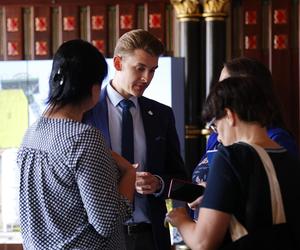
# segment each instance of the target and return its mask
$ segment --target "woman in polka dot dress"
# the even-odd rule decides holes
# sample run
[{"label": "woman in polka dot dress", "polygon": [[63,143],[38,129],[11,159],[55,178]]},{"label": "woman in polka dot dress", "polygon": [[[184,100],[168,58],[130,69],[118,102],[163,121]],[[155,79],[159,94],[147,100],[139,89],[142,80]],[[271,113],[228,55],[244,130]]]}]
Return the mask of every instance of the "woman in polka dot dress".
[{"label": "woman in polka dot dress", "polygon": [[107,65],[103,56],[96,48],[86,41],[78,40],[72,40],[62,44],[54,56],[53,64],[49,82],[49,88],[48,105],[43,115],[28,130],[19,149],[17,161],[20,168],[20,218],[24,249],[109,249],[116,250],[125,248],[122,223],[129,218],[131,214],[135,180],[135,167],[115,153],[111,153],[106,146],[101,132],[91,126],[81,123],[83,114],[97,103],[99,96],[102,82],[107,74]]}]

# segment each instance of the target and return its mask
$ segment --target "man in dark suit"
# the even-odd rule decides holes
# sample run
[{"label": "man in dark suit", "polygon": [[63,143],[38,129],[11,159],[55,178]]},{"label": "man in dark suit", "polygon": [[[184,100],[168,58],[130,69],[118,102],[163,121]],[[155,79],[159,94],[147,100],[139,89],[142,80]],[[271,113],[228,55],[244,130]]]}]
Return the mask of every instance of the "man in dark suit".
[{"label": "man in dark suit", "polygon": [[[171,108],[155,101],[142,96],[145,90],[149,85],[158,66],[158,60],[164,49],[163,44],[155,37],[148,32],[140,29],[125,33],[118,41],[114,53],[113,63],[116,71],[115,76],[102,91],[98,104],[85,115],[84,121],[100,129],[104,136],[109,147],[129,160],[139,164],[136,179],[136,192],[133,216],[124,226],[127,250],[170,250],[170,245],[169,231],[164,226],[164,220],[166,212],[165,200],[171,178],[186,178],[187,174],[181,157],[178,136],[176,131],[174,115]],[[122,103],[124,99],[130,102],[130,115],[133,125],[133,142],[129,143],[130,138],[125,141],[128,145],[133,144],[132,160],[123,153],[123,141],[122,136],[128,136],[129,130],[122,133],[122,119],[124,120]]]}]

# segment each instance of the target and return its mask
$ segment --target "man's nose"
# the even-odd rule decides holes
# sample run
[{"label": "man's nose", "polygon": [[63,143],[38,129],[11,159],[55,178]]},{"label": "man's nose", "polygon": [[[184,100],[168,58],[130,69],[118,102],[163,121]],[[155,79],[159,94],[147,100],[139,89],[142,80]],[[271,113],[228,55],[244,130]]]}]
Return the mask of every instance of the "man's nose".
[{"label": "man's nose", "polygon": [[141,80],[145,82],[149,82],[151,79],[151,74],[148,72],[146,72],[142,75]]}]

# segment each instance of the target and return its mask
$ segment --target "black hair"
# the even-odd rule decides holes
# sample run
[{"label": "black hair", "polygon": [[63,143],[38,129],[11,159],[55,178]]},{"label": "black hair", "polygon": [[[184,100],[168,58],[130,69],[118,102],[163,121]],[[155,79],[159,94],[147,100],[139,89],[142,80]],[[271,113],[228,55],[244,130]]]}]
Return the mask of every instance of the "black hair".
[{"label": "black hair", "polygon": [[251,77],[229,77],[220,82],[216,83],[213,87],[205,102],[202,114],[203,119],[207,122],[214,118],[219,119],[223,118],[226,114],[224,109],[227,108],[236,113],[240,119],[246,122],[255,122],[263,126],[267,126],[272,122],[274,113],[272,112],[273,106],[266,95],[266,93],[261,89],[262,83],[257,78]]},{"label": "black hair", "polygon": [[68,104],[75,105],[80,104],[82,101],[91,96],[92,90],[92,86],[98,83],[101,87],[102,82],[107,75],[108,69],[104,56],[100,53],[98,49],[88,42],[80,39],[66,41],[60,46],[54,56],[49,82],[49,95],[46,103],[51,105],[52,107],[57,106],[61,107]]},{"label": "black hair", "polygon": [[231,77],[248,76],[254,77],[258,79],[261,79],[263,83],[265,83],[266,88],[271,89],[273,88],[272,80],[272,76],[270,71],[264,64],[257,60],[252,58],[244,57],[239,57],[231,60],[223,64],[226,69]]},{"label": "black hair", "polygon": [[280,102],[279,101],[274,90],[273,79],[270,71],[264,64],[257,60],[252,58],[244,57],[238,57],[240,58],[235,58],[225,63],[224,65],[230,77],[242,77],[240,76],[249,77],[253,77],[260,80],[259,81],[261,84],[260,88],[265,94],[269,102],[272,107],[272,120],[268,126],[269,127],[273,127],[273,126],[277,127],[286,128],[282,114]]}]

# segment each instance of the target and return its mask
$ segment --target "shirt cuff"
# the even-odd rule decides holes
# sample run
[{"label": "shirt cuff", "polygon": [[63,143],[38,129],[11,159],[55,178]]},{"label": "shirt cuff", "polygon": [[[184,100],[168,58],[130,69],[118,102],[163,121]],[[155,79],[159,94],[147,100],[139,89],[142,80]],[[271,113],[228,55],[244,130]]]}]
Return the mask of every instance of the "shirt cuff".
[{"label": "shirt cuff", "polygon": [[154,193],[152,194],[156,197],[160,196],[163,192],[164,190],[165,184],[163,180],[160,176],[156,175],[153,175],[158,178],[161,184],[161,189]]}]

